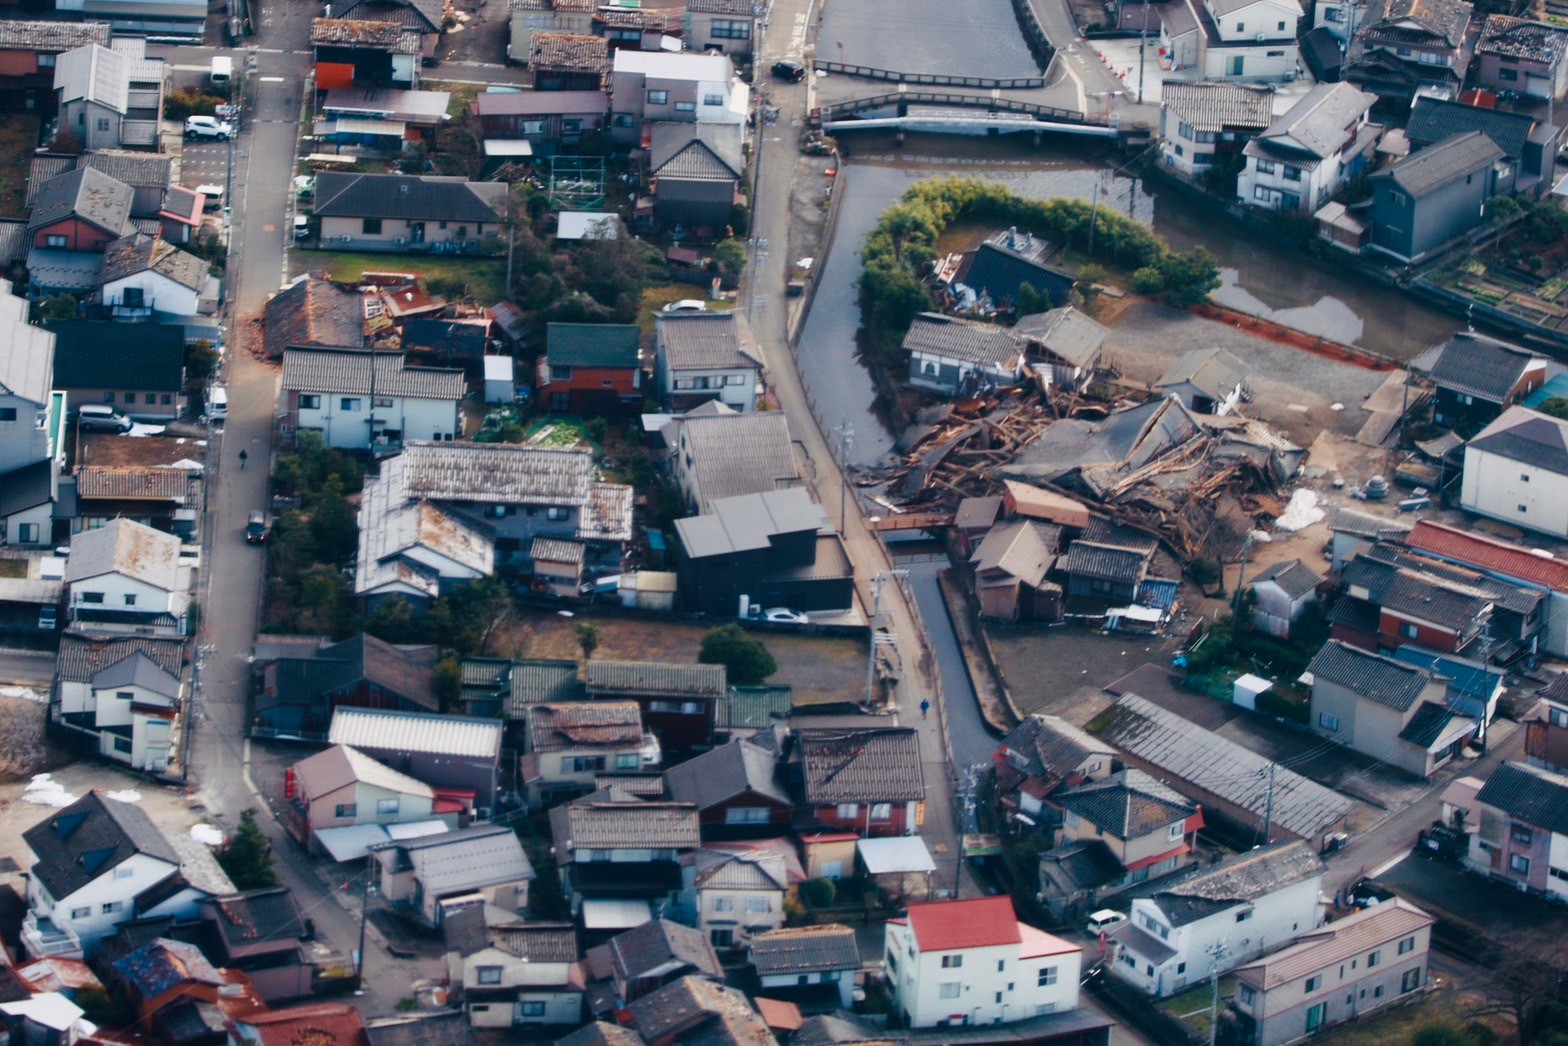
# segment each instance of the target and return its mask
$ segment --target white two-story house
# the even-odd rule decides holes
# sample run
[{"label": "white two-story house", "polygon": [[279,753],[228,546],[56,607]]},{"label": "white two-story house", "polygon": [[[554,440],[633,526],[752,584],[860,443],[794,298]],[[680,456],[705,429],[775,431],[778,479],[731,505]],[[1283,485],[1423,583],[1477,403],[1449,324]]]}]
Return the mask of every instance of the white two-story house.
[{"label": "white two-story house", "polygon": [[745,124],[749,108],[749,89],[736,75],[733,61],[726,55],[689,52],[646,51],[623,48],[614,50],[611,80],[611,137],[622,143],[644,141],[647,122],[704,122]]},{"label": "white two-story house", "polygon": [[1368,114],[1377,97],[1344,83],[1317,85],[1242,150],[1247,163],[1238,176],[1237,196],[1241,203],[1279,212],[1314,213],[1365,169],[1383,128],[1368,122]]},{"label": "white two-story house", "polygon": [[921,1028],[981,1025],[1013,1021],[1077,1009],[1083,949],[1019,921],[1010,897],[1001,896],[910,905],[904,918],[891,919],[886,925],[884,962],[895,1005],[906,1027]]},{"label": "white two-story house", "polygon": [[1287,81],[1299,76],[1296,31],[1304,12],[1296,0],[1175,0],[1162,8],[1159,27],[1162,60],[1170,70],[1205,80]]},{"label": "white two-story house", "polygon": [[130,633],[175,636],[185,636],[189,608],[190,568],[180,562],[180,538],[129,520],[116,519],[101,528],[79,532],[72,537],[65,576],[68,592],[69,621],[79,629],[104,633]]},{"label": "white two-story house", "polygon": [[34,858],[27,872],[27,912],[21,929],[24,948],[31,957],[58,956],[83,957],[125,920],[160,915],[196,918],[200,899],[235,892],[204,846],[182,855],[139,806],[110,799],[96,789],[65,808],[56,810],[22,835]]},{"label": "white two-story house", "polygon": [[449,947],[448,960],[450,983],[461,987],[461,999],[472,1028],[507,1028],[518,1025],[574,1026],[581,1022],[586,977],[584,965],[578,960],[577,935],[572,923],[532,923],[506,918],[494,909],[478,905],[451,913],[444,928]]},{"label": "white two-story house", "polygon": [[1323,918],[1319,894],[1325,868],[1319,856],[1303,841],[1254,849],[1160,886],[1153,894],[1132,899],[1129,921],[1111,934],[1116,946],[1113,973],[1153,996],[1164,997],[1206,980],[1216,967],[1222,974],[1318,927]]},{"label": "white two-story house", "polygon": [[460,404],[467,392],[463,370],[409,366],[400,353],[329,349],[290,349],[283,352],[284,409],[288,424],[297,430],[319,432],[328,446],[345,449],[371,450],[373,433],[377,449],[395,449],[408,440],[453,440],[462,434]]},{"label": "white two-story house", "polygon": [[635,701],[545,702],[527,705],[527,733],[521,767],[529,805],[538,808],[594,791],[597,777],[607,773],[624,773],[658,769],[661,759],[657,738],[644,732],[640,707]]},{"label": "white two-story house", "polygon": [[31,305],[26,299],[10,294],[11,284],[0,279],[0,343],[6,347],[0,354],[0,545],[42,545],[51,541],[53,508],[63,450],[58,437],[65,409],[64,395],[52,392],[55,345],[55,334],[29,322]]},{"label": "white two-story house", "polygon": [[674,314],[657,318],[656,330],[655,384],[664,406],[673,411],[687,411],[714,399],[744,414],[754,410],[762,368],[751,333],[743,318],[734,312],[703,312]]},{"label": "white two-story house", "polygon": [[183,682],[184,642],[180,638],[143,636],[103,639],[72,633],[63,636],[57,660],[55,701],[51,704],[51,718],[58,728],[97,741],[98,755],[140,771],[159,773],[167,770],[176,740]]},{"label": "white two-story house", "polygon": [[786,863],[782,855],[763,851],[700,850],[695,855],[692,887],[686,898],[687,911],[695,914],[696,927],[707,934],[715,949],[743,947],[755,936],[782,927],[784,920],[784,902],[789,886]]}]

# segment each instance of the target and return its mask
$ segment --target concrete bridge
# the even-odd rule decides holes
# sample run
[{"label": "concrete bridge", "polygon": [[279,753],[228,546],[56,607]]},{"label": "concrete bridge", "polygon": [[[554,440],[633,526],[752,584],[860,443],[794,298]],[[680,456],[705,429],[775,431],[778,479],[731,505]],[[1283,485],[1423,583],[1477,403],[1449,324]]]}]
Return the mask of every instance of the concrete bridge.
[{"label": "concrete bridge", "polygon": [[1061,133],[1084,136],[1115,137],[1121,132],[1103,116],[1054,106],[1002,97],[998,89],[986,94],[917,90],[901,86],[898,90],[867,97],[825,103],[810,111],[811,126],[838,133],[850,130],[893,129],[961,133]]}]

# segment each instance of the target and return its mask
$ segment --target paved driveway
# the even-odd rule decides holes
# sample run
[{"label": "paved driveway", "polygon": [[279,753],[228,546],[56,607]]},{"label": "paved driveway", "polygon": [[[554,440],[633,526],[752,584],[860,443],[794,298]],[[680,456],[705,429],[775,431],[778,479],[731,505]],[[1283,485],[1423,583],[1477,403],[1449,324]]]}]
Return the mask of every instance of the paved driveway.
[{"label": "paved driveway", "polygon": [[961,5],[942,0],[855,0],[851,3],[831,3],[826,6],[817,39],[816,59],[823,61],[849,63],[902,72],[998,78],[1039,76],[1040,69],[1026,47],[1008,0],[969,0]]}]

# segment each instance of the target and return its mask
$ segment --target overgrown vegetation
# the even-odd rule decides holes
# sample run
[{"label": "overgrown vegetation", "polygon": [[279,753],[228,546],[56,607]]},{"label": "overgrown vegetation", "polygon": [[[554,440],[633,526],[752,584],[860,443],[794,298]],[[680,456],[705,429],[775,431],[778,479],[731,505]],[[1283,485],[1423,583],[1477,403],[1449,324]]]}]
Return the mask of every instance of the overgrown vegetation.
[{"label": "overgrown vegetation", "polygon": [[705,664],[721,664],[726,667],[728,682],[733,685],[757,685],[779,670],[775,658],[760,641],[736,624],[731,623],[712,630],[703,637],[698,661]]},{"label": "overgrown vegetation", "polygon": [[218,105],[225,104],[226,98],[221,94],[204,87],[188,86],[171,90],[166,94],[164,104],[164,119],[172,121],[183,121],[188,117],[194,115],[213,115]]},{"label": "overgrown vegetation", "polygon": [[1203,301],[1220,283],[1218,265],[1204,248],[1175,253],[1147,227],[1112,210],[1075,199],[1032,200],[1018,195],[1003,186],[978,179],[950,177],[919,182],[882,216],[864,247],[860,287],[862,308],[876,360],[886,367],[898,366],[901,340],[916,314],[934,307],[923,277],[937,256],[936,243],[945,228],[958,222],[1018,227],[1081,252],[1109,267],[1131,274],[1142,273],[1141,282],[1176,307],[1185,308]]},{"label": "overgrown vegetation", "polygon": [[276,887],[280,882],[275,866],[270,843],[256,821],[255,808],[248,808],[242,812],[239,827],[233,836],[215,850],[214,855],[225,873],[239,891]]}]

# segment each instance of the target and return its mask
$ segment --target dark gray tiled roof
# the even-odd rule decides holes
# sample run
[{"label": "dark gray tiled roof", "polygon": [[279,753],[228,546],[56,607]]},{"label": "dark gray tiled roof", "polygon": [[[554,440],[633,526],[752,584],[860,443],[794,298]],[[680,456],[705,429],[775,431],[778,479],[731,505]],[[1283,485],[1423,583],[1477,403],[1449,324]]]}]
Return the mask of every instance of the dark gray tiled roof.
[{"label": "dark gray tiled roof", "polygon": [[510,672],[509,716],[518,717],[524,714],[527,705],[542,701],[564,701],[579,700],[585,696],[582,684],[578,677],[578,664],[571,661],[526,660],[513,662]]},{"label": "dark gray tiled roof", "polygon": [[1486,19],[1476,46],[1476,54],[1492,54],[1556,66],[1568,51],[1568,28],[1500,14],[1492,14]]},{"label": "dark gray tiled roof", "polygon": [[496,947],[512,955],[530,962],[568,964],[577,962],[578,951],[575,927],[570,923],[531,923],[494,928],[492,938]]},{"label": "dark gray tiled roof", "polygon": [[1568,835],[1568,777],[1519,762],[1508,762],[1497,768],[1476,796],[1480,802],[1501,810],[1517,821],[1560,835]]},{"label": "dark gray tiled roof", "polygon": [[1468,444],[1468,448],[1536,466],[1563,475],[1568,475],[1568,422],[1530,411],[1517,406],[1511,408]]},{"label": "dark gray tiled roof", "polygon": [[653,662],[589,660],[586,667],[587,691],[593,697],[624,694],[643,696],[667,696],[721,698],[726,690],[726,674],[723,665],[675,664]]},{"label": "dark gray tiled roof", "polygon": [[40,54],[57,54],[74,48],[91,44],[108,47],[110,43],[111,27],[108,23],[84,22],[37,21],[5,19],[0,21],[0,50],[28,51]]},{"label": "dark gray tiled roof", "polygon": [[1218,132],[1230,128],[1264,130],[1272,123],[1273,86],[1217,82],[1196,82],[1168,80],[1162,84],[1161,105],[1198,131]]},{"label": "dark gray tiled roof", "polygon": [[722,978],[724,973],[707,936],[702,931],[663,919],[655,919],[618,935],[607,942],[611,960],[617,980],[630,981],[646,975],[673,961],[709,977]]},{"label": "dark gray tiled roof", "polygon": [[1497,404],[1505,402],[1532,363],[1539,361],[1539,357],[1527,350],[1474,332],[1460,331],[1440,347],[1419,357],[1411,366],[1415,369],[1424,369],[1439,387]]},{"label": "dark gray tiled roof", "polygon": [[[628,1008],[634,1026],[646,1039],[704,1043],[765,1046],[775,1041],[766,1024],[741,991],[703,978],[687,976],[631,1003]],[[670,1037],[686,1030],[694,1032],[675,1039]],[[699,1031],[690,1027],[699,1022],[704,1026]]]},{"label": "dark gray tiled roof", "polygon": [[1416,148],[1433,144],[1451,136],[1479,129],[1495,142],[1508,159],[1516,161],[1522,156],[1531,131],[1536,121],[1527,114],[1478,107],[1427,97],[1416,98],[1405,132]]},{"label": "dark gray tiled roof", "polygon": [[1432,679],[1431,674],[1423,669],[1353,647],[1339,640],[1329,640],[1307,667],[1316,680],[1340,685],[1363,697],[1401,712],[1407,711],[1420,697]]},{"label": "dark gray tiled roof", "polygon": [[1459,179],[1485,170],[1502,157],[1502,151],[1482,132],[1474,131],[1448,138],[1432,146],[1418,151],[1382,172],[1376,177],[1387,177],[1413,198],[1422,198]]},{"label": "dark gray tiled roof", "polygon": [[1377,96],[1359,90],[1349,84],[1318,84],[1276,120],[1261,136],[1247,147],[1247,154],[1252,156],[1257,148],[1279,147],[1289,153],[1299,152],[1321,159],[1335,154],[1347,141],[1347,128],[1372,107]]},{"label": "dark gray tiled roof", "polygon": [[860,969],[861,961],[853,929],[838,923],[776,929],[753,937],[750,944],[750,959],[759,976]]},{"label": "dark gray tiled roof", "polygon": [[556,1040],[556,1046],[644,1046],[645,1040],[636,1032],[631,1029],[603,1021],[598,1021],[589,1024],[563,1037]]},{"label": "dark gray tiled roof", "polygon": [[1015,363],[1023,347],[1020,337],[1008,329],[992,324],[932,313],[923,313],[916,316],[902,342],[903,351],[926,353],[982,366],[1009,368]]},{"label": "dark gray tiled roof", "polygon": [[1068,574],[1093,579],[1127,582],[1140,580],[1147,568],[1151,553],[1077,540],[1071,544],[1062,564],[1063,571]]},{"label": "dark gray tiled roof", "polygon": [[468,1023],[468,1016],[459,1010],[417,1016],[375,1020],[366,1025],[365,1032],[369,1046],[476,1046],[478,1041]]},{"label": "dark gray tiled roof", "polygon": [[1181,926],[1234,906],[1250,902],[1308,878],[1323,875],[1324,863],[1305,841],[1297,841],[1262,847],[1224,859],[1219,864],[1200,869],[1162,888],[1153,895],[1153,900],[1174,926]]},{"label": "dark gray tiled roof", "polygon": [[377,395],[398,396],[457,401],[464,398],[467,388],[464,373],[461,369],[430,368],[410,366],[402,353],[395,353],[309,348],[290,348],[284,352],[283,387],[288,390],[320,393],[369,395],[373,388]]},{"label": "dark gray tiled roof", "polygon": [[38,860],[30,871],[55,899],[62,900],[139,853],[170,864],[171,875],[182,863],[172,846],[140,806],[108,799],[96,789],[69,806],[55,811],[22,834],[25,841]]},{"label": "dark gray tiled roof", "polygon": [[317,176],[314,209],[316,217],[417,219],[498,224],[502,219],[496,208],[505,200],[506,186],[502,183],[468,182],[458,179],[389,174],[361,174],[322,171]]},{"label": "dark gray tiled roof", "polygon": [[598,368],[635,368],[639,365],[640,329],[636,324],[552,323],[547,324],[546,354],[552,366],[574,366]]},{"label": "dark gray tiled roof", "polygon": [[657,341],[668,368],[673,371],[697,370],[758,369],[760,365],[752,349],[752,337],[743,317],[734,312],[708,311],[704,312],[661,315],[657,321]]},{"label": "dark gray tiled roof", "polygon": [[115,240],[105,250],[102,279],[107,283],[147,271],[155,272],[190,290],[200,291],[209,280],[209,265],[204,260],[157,237],[141,232]]},{"label": "dark gray tiled roof", "polygon": [[1330,530],[1339,533],[1344,533],[1376,540],[1408,534],[1414,525],[1410,521],[1375,516],[1350,508],[1341,508],[1335,513],[1330,523]]},{"label": "dark gray tiled roof", "polygon": [[644,849],[694,849],[701,843],[697,807],[690,803],[626,801],[601,801],[596,793],[584,799],[551,809],[550,818],[558,862],[569,863],[575,850]]},{"label": "dark gray tiled roof", "polygon": [[790,797],[776,780],[777,761],[774,754],[744,740],[723,745],[667,770],[665,777],[671,800],[694,803],[700,811],[748,793],[766,798],[785,806],[791,806]]},{"label": "dark gray tiled roof", "polygon": [[[799,474],[787,416],[778,410],[746,414],[717,414],[686,418],[680,422],[681,437],[692,461],[689,468],[702,495],[699,513],[716,513],[719,501],[736,501],[731,511],[737,522],[752,521],[753,535],[763,515],[772,515],[775,509],[794,507],[798,510],[800,500],[811,501],[803,490],[789,495],[783,490],[797,483]],[[713,518],[702,525],[728,531],[728,522]],[[737,501],[747,495],[759,495],[765,500]]]},{"label": "dark gray tiled roof", "polygon": [[1433,37],[1450,47],[1459,48],[1474,9],[1466,0],[1389,0],[1383,19],[1362,31],[1369,40],[1386,38],[1402,42],[1429,40]]},{"label": "dark gray tiled roof", "polygon": [[1433,702],[1423,702],[1398,736],[1402,740],[1425,749],[1437,741],[1455,717],[1455,713],[1444,705]]},{"label": "dark gray tiled roof", "polygon": [[735,181],[745,172],[745,164],[742,154],[740,124],[658,122],[652,125],[649,165],[650,172],[661,178],[704,181]]},{"label": "dark gray tiled roof", "polygon": [[130,186],[92,168],[79,168],[49,179],[35,193],[28,229],[38,229],[73,215],[118,236],[132,231],[129,219],[134,194]]},{"label": "dark gray tiled roof", "polygon": [[1065,809],[1119,839],[1130,840],[1185,819],[1197,812],[1197,808],[1180,794],[1141,771],[1129,769],[1111,779],[1089,783],[1056,793],[1052,799]]},{"label": "dark gray tiled roof", "polygon": [[1454,630],[1463,630],[1484,612],[1489,604],[1500,602],[1492,586],[1445,578],[1434,572],[1381,561],[1369,555],[1362,555],[1346,564],[1341,578],[1345,584],[1364,588],[1369,592],[1368,602]]},{"label": "dark gray tiled roof", "polygon": [[176,676],[182,673],[185,647],[182,640],[174,638],[140,637],[95,637],[69,631],[62,637],[56,664],[56,673],[63,682],[88,682],[100,670],[139,653],[151,658],[159,667]]},{"label": "dark gray tiled roof", "polygon": [[1212,399],[1223,400],[1246,380],[1248,372],[1245,364],[1224,349],[1212,348],[1184,353],[1155,384],[1156,389],[1189,383]]},{"label": "dark gray tiled roof", "polygon": [[1078,840],[1064,844],[1042,854],[1040,858],[1042,866],[1051,865],[1065,882],[1079,889],[1095,889],[1122,878],[1126,873],[1126,869],[1102,840]]},{"label": "dark gray tiled roof", "polygon": [[921,801],[925,796],[918,733],[906,727],[853,731],[800,731],[799,738],[807,802],[821,804]]},{"label": "dark gray tiled roof", "polygon": [[1026,760],[1023,772],[1032,777],[1062,777],[1094,755],[1102,753],[1109,759],[1114,753],[1114,748],[1063,719],[1037,713],[1026,717],[1001,742],[1002,748],[1019,753]]},{"label": "dark gray tiled roof", "polygon": [[[1015,300],[1022,285],[1027,284],[1047,296],[1052,304],[1068,301],[1076,281],[1070,273],[1045,263],[1040,256],[1043,252],[1026,245],[1018,249],[1010,249],[1005,245],[1006,232],[981,245],[960,267],[958,281],[981,293],[987,293],[997,304],[1007,304]],[[1032,241],[1041,244],[1045,241]]]},{"label": "dark gray tiled roof", "polygon": [[1255,578],[1253,585],[1266,581],[1270,581],[1278,585],[1290,599],[1295,600],[1314,591],[1322,584],[1324,579],[1309,568],[1299,559],[1295,559],[1276,564]]},{"label": "dark gray tiled roof", "polygon": [[365,311],[364,296],[357,290],[322,280],[304,279],[282,291],[265,304],[265,335],[268,355],[278,357],[289,347],[323,347],[356,349],[364,346]]},{"label": "dark gray tiled roof", "polygon": [[550,752],[581,748],[638,746],[643,737],[640,707],[633,701],[576,701],[563,703],[544,702],[527,705],[529,748],[535,752]]},{"label": "dark gray tiled roof", "polygon": [[1107,328],[1072,306],[1063,306],[1041,313],[1020,317],[1011,329],[1015,334],[1040,344],[1056,356],[1078,367],[1087,367],[1097,358],[1109,333]]}]

